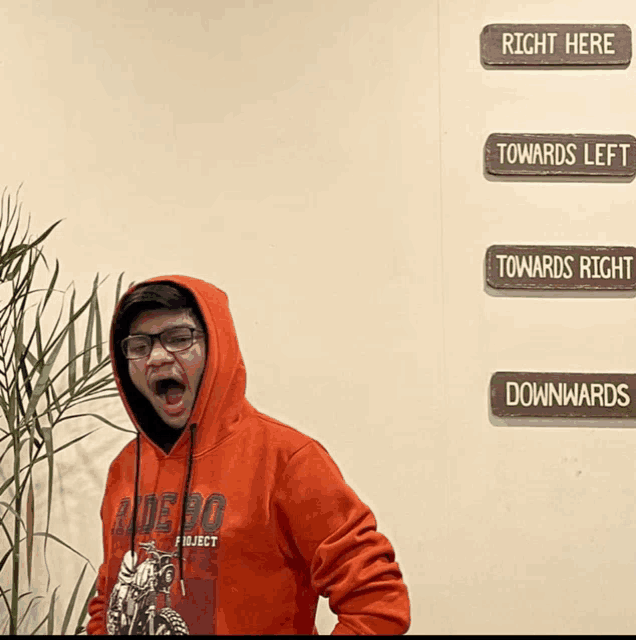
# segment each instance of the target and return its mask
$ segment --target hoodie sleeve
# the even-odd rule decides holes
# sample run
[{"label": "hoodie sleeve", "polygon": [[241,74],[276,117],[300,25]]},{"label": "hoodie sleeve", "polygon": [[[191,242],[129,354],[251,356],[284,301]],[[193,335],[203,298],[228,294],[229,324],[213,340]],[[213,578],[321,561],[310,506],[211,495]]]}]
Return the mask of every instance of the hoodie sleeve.
[{"label": "hoodie sleeve", "polygon": [[376,521],[371,511],[345,482],[338,468],[325,450],[313,440],[293,455],[275,489],[274,501],[291,547],[302,556],[310,574],[311,585],[317,593],[328,598],[331,610],[338,616],[338,622],[333,631],[334,635],[400,634],[406,632],[410,624],[410,605],[407,591],[390,542],[377,531]]},{"label": "hoodie sleeve", "polygon": [[89,603],[88,607],[88,611],[90,618],[88,623],[86,629],[88,635],[106,635],[105,617],[106,615],[106,605],[104,593],[105,574],[105,565],[103,564],[99,570],[97,580],[97,589],[96,594]]}]

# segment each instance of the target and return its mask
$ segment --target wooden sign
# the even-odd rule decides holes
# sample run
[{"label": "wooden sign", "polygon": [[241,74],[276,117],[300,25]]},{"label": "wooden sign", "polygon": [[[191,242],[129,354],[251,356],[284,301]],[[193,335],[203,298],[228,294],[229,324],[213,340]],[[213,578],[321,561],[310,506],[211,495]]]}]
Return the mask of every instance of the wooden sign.
[{"label": "wooden sign", "polygon": [[482,63],[487,66],[623,66],[630,64],[632,51],[631,30],[626,24],[490,24],[483,28],[480,39]]},{"label": "wooden sign", "polygon": [[633,402],[636,392],[636,374],[571,373],[498,372],[492,376],[490,386],[491,408],[494,415],[501,417],[556,417],[579,418],[636,418],[636,407]]},{"label": "wooden sign", "polygon": [[493,133],[487,139],[485,146],[485,166],[486,172],[493,175],[510,176],[598,176],[633,177],[636,173],[636,137],[624,134],[525,134]]},{"label": "wooden sign", "polygon": [[636,290],[636,248],[627,246],[615,247],[589,246],[543,246],[521,245],[493,245],[486,251],[486,281],[489,286],[498,289],[561,290],[595,290],[599,291]]}]

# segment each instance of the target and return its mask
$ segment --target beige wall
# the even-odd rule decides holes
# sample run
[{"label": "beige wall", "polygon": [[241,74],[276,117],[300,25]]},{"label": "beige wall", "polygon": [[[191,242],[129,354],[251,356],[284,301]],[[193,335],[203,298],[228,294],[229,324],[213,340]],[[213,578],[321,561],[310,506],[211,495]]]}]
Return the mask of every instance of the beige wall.
[{"label": "beige wall", "polygon": [[484,292],[483,266],[486,249],[490,244],[634,244],[633,184],[516,182],[490,181],[483,176],[483,147],[488,134],[495,132],[633,133],[636,129],[634,110],[634,64],[626,70],[485,71],[479,61],[479,33],[488,23],[624,23],[636,26],[636,4],[615,0],[601,3],[583,0],[512,3],[501,0],[474,3],[458,0],[440,3],[443,263],[446,401],[448,528],[445,549],[453,549],[445,581],[448,586],[446,610],[454,614],[446,629],[459,632],[592,633],[629,632],[635,627],[631,593],[634,565],[633,459],[636,452],[634,421],[502,421],[488,415],[489,376],[496,371],[633,371],[636,354],[633,340],[634,298],[589,296],[492,296]]},{"label": "beige wall", "polygon": [[[628,632],[634,624],[631,589],[633,569],[633,423],[504,424],[488,416],[488,380],[495,370],[631,371],[636,349],[629,337],[633,298],[492,297],[483,290],[483,256],[494,243],[635,244],[629,184],[507,183],[486,181],[482,172],[483,143],[491,131],[636,133],[633,71],[486,71],[479,63],[479,33],[491,22],[618,22],[636,25],[636,7],[626,0],[545,2],[385,0],[311,3],[296,0],[141,3],[88,3],[70,0],[0,8],[0,126],[2,183],[13,190],[23,181],[22,198],[37,231],[63,216],[64,222],[48,243],[48,255],[60,258],[65,284],[73,280],[85,295],[96,271],[111,276],[103,291],[112,310],[113,280],[124,270],[126,282],[164,273],[184,273],[212,281],[228,293],[248,372],[248,397],[256,407],[321,440],[350,483],[373,508],[381,529],[394,543],[413,601],[412,633]],[[98,564],[101,560],[99,509],[107,465],[129,438],[104,427],[59,460],[54,530]],[[65,581],[63,601],[82,565],[53,547],[52,569]],[[108,418],[127,424],[118,400],[99,407]],[[330,631],[334,617],[322,606],[318,622],[321,633]],[[70,424],[60,441],[97,424]]]}]

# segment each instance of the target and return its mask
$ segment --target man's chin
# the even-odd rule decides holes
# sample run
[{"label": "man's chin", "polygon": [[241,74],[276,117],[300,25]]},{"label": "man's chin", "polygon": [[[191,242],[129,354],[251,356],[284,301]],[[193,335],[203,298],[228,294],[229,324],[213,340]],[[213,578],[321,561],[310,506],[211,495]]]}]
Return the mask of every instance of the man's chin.
[{"label": "man's chin", "polygon": [[186,426],[187,422],[187,416],[177,419],[173,418],[169,418],[164,415],[162,418],[165,424],[169,427],[176,430],[182,430]]},{"label": "man's chin", "polygon": [[177,415],[170,415],[160,407],[155,406],[155,410],[163,422],[171,429],[180,430],[186,426],[190,413],[185,407],[182,412]]},{"label": "man's chin", "polygon": [[176,424],[174,420],[169,421],[164,418],[163,419],[164,424],[170,428],[174,430],[181,430],[185,427],[187,420],[182,420],[177,423]]}]

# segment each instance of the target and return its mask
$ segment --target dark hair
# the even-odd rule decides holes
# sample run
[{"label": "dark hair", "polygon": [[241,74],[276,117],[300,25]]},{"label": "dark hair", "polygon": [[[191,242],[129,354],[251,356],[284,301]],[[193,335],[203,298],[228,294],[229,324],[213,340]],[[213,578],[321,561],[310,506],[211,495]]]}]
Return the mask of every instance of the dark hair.
[{"label": "dark hair", "polygon": [[152,427],[157,421],[156,414],[149,403],[135,387],[130,379],[127,361],[121,349],[121,341],[128,336],[131,325],[141,312],[155,310],[170,310],[175,311],[190,310],[206,333],[206,325],[194,295],[188,290],[171,282],[142,284],[123,298],[117,315],[114,320],[113,334],[115,363],[122,385],[130,404],[136,415],[141,428],[152,437],[153,435],[160,446],[167,444],[171,445],[176,438],[169,429],[163,436]]},{"label": "dark hair", "polygon": [[166,309],[175,311],[184,310],[191,310],[202,328],[205,329],[205,324],[193,294],[188,290],[171,283],[153,283],[140,286],[125,297],[122,301],[118,315],[115,321],[115,330],[123,333],[122,339],[128,334],[131,324],[139,314],[145,311]]}]

